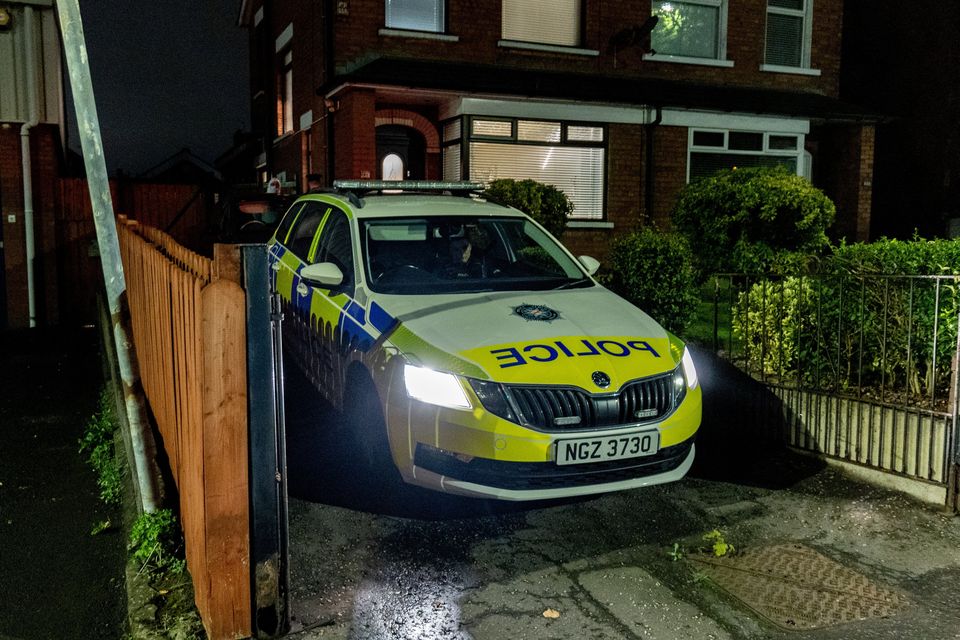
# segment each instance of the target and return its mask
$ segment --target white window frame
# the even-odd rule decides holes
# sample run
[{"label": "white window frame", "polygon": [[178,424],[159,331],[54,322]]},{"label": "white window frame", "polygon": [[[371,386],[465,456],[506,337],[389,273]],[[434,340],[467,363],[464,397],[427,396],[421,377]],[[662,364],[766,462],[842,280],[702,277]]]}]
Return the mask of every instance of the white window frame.
[{"label": "white window frame", "polygon": [[769,5],[771,1],[767,0],[766,14],[768,18],[770,14],[792,16],[801,18],[803,24],[800,56],[801,62],[799,67],[766,64],[767,38],[768,30],[765,25],[764,56],[764,63],[760,65],[760,70],[785,73],[796,73],[806,75],[820,75],[820,71],[811,68],[813,0],[803,0],[803,9],[799,10],[773,6]]},{"label": "white window frame", "polygon": [[[452,127],[450,139],[444,138],[443,148],[457,146],[460,150],[460,176],[468,176],[473,169],[469,166],[470,145],[474,143],[492,143],[504,145],[601,149],[603,159],[600,168],[602,173],[600,217],[579,216],[575,213],[568,217],[568,225],[584,227],[612,228],[612,224],[607,221],[607,193],[609,181],[607,171],[607,165],[609,161],[609,132],[607,126],[601,122],[544,118],[497,116],[463,114],[455,117],[461,121],[459,136],[453,137]],[[518,134],[520,121],[556,123],[560,125],[560,139],[554,142],[527,140],[520,140]],[[485,135],[472,133],[474,120],[511,123],[511,133],[502,135]],[[587,127],[599,129],[601,140],[569,140],[568,129],[572,127]],[[447,134],[449,121],[443,124],[444,133]]]},{"label": "white window frame", "polygon": [[[644,60],[713,66],[731,67],[735,64],[727,59],[727,28],[728,0],[677,0],[683,3],[719,8],[717,30],[717,48],[716,57],[706,58],[702,57],[667,54],[647,54],[643,56]],[[653,14],[653,3],[651,3],[651,17]]]},{"label": "white window frame", "polygon": [[384,0],[384,24],[385,28],[380,30],[380,35],[405,35],[413,37],[418,37],[413,34],[420,34],[427,36],[434,34],[443,34],[446,32],[447,12],[447,4],[446,0],[433,0],[435,4],[440,5],[440,24],[438,29],[434,30],[430,30],[412,29],[408,27],[402,27],[390,24],[387,4],[390,0]]},{"label": "white window frame", "polygon": [[[690,182],[690,176],[692,161],[692,154],[696,152],[711,153],[721,153],[731,155],[756,156],[787,158],[794,158],[796,165],[796,175],[804,176],[805,134],[793,132],[764,131],[741,129],[724,129],[705,127],[688,127],[688,136],[686,171],[686,183]],[[763,144],[761,150],[741,150],[729,148],[729,136],[731,132],[736,132],[759,134],[763,134]],[[797,136],[797,148],[792,150],[770,149],[770,136]],[[694,145],[694,135],[699,132],[712,133],[718,133],[723,135],[723,146]]]},{"label": "white window frame", "polygon": [[[598,51],[583,48],[584,30],[584,8],[587,0],[580,0],[577,7],[579,12],[574,16],[576,35],[576,43],[554,43],[543,40],[533,40],[529,39],[521,40],[506,38],[504,33],[506,26],[506,18],[505,13],[507,0],[501,0],[501,38],[498,42],[498,46],[547,51],[580,53],[584,55],[599,55]],[[516,2],[521,0],[511,0]]]}]

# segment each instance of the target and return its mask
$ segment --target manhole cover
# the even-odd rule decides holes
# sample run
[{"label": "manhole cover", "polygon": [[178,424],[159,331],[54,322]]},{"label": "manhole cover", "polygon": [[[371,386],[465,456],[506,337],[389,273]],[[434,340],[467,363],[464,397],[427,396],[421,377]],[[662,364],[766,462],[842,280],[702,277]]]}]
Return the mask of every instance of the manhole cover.
[{"label": "manhole cover", "polygon": [[904,608],[908,600],[899,593],[879,586],[857,573],[803,545],[787,544],[751,550],[729,557],[692,556],[691,560],[708,576],[724,589],[757,612],[782,628],[796,630],[811,629],[871,618],[891,616]]}]

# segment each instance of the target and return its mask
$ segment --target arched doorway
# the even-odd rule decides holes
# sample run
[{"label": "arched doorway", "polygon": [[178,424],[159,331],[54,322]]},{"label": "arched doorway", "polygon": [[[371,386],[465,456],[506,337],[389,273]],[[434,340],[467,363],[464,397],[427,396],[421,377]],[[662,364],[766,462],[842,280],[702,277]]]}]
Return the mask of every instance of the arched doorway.
[{"label": "arched doorway", "polygon": [[423,135],[414,128],[393,124],[378,126],[376,130],[377,169],[379,179],[394,179],[421,180],[425,178],[426,172],[426,142]]}]

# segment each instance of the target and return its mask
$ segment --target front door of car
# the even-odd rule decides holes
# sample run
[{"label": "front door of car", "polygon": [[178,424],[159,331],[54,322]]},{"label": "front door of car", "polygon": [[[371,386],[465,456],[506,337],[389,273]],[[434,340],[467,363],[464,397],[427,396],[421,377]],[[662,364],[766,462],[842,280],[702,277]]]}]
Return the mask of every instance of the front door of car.
[{"label": "front door of car", "polygon": [[316,250],[320,232],[332,208],[328,204],[317,201],[307,201],[297,216],[281,246],[273,246],[276,253],[275,290],[279,293],[284,317],[283,328],[284,350],[306,374],[310,346],[308,337],[309,327],[310,290],[298,275]]},{"label": "front door of car", "polygon": [[304,207],[304,203],[299,201],[294,203],[284,215],[279,226],[275,232],[273,241],[268,246],[268,258],[271,268],[271,292],[279,292],[278,275],[282,267],[282,258],[288,251],[288,238],[291,233],[292,227],[298,223],[300,214]]},{"label": "front door of car", "polygon": [[333,400],[339,398],[343,388],[343,372],[351,350],[357,346],[356,335],[362,335],[363,311],[354,301],[355,285],[354,241],[349,219],[343,211],[334,207],[320,230],[316,250],[311,257],[311,264],[331,263],[337,266],[343,275],[342,284],[332,287],[325,287],[318,285],[307,285],[310,290],[309,321],[311,338],[310,355],[312,372],[324,393]]}]

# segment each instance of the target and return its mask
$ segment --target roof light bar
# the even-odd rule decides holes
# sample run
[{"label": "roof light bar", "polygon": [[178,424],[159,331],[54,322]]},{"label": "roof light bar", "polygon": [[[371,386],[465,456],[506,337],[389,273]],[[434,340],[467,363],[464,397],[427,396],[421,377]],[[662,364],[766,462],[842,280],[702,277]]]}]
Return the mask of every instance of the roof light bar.
[{"label": "roof light bar", "polygon": [[398,180],[336,180],[333,184],[334,188],[346,190],[403,190],[426,191],[477,191],[485,189],[485,184],[478,182],[461,182]]}]

